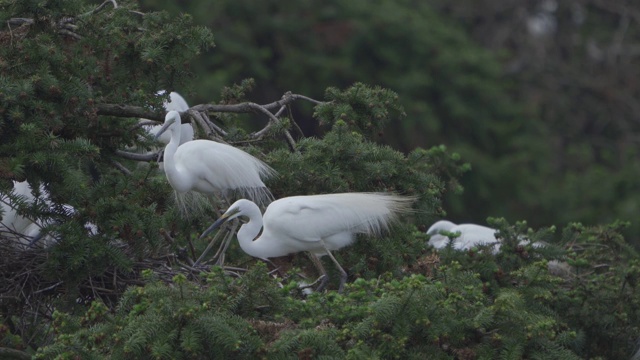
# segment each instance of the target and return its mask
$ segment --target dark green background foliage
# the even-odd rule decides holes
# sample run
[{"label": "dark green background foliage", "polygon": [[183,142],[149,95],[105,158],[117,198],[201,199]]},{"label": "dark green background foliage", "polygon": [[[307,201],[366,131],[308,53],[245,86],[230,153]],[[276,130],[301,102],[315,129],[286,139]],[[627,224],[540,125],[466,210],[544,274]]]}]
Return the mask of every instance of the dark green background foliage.
[{"label": "dark green background foliage", "polygon": [[[635,220],[638,200],[629,195],[637,188],[637,150],[620,130],[576,140],[581,129],[590,129],[604,113],[598,102],[589,102],[594,122],[573,124],[570,116],[578,105],[573,91],[545,93],[541,67],[511,68],[513,58],[527,59],[532,47],[493,43],[475,32],[498,33],[498,21],[482,29],[492,12],[469,5],[478,17],[439,2],[385,1],[237,1],[195,2],[155,1],[106,3],[71,1],[0,1],[0,73],[0,193],[21,204],[18,210],[32,218],[56,220],[46,227],[61,239],[49,248],[19,249],[0,234],[0,356],[47,359],[370,358],[437,359],[614,359],[630,357],[640,336],[640,258],[633,246],[639,226],[612,219]],[[154,145],[137,124],[140,111],[157,120],[163,120],[161,89],[180,92],[192,104],[273,103],[289,90],[321,102],[296,100],[261,139],[251,135],[267,123],[262,114],[210,113],[210,118],[227,132],[224,140],[264,160],[280,173],[266,183],[276,197],[319,193],[383,191],[415,196],[414,209],[378,239],[359,236],[355,245],[334,254],[350,276],[343,294],[336,293],[336,268],[323,258],[332,280],[327,291],[305,294],[298,285],[314,281],[318,274],[303,253],[273,260],[278,269],[245,255],[234,240],[225,261],[231,267],[191,266],[207,244],[196,239],[225,206],[208,198],[195,198],[202,209],[185,216],[163,174],[153,162],[144,165],[122,157],[121,151],[147,151]],[[500,230],[501,252],[485,247],[461,252],[449,247],[437,252],[427,245],[426,227],[440,217],[484,223],[490,214],[489,225]],[[27,180],[34,190],[42,186],[56,205],[30,204],[10,193],[12,181]],[[591,146],[615,139],[616,149]],[[98,234],[87,234],[86,223],[96,225]],[[520,242],[523,238],[547,244],[542,247]],[[590,16],[603,10],[582,4]],[[567,10],[562,4],[555,14],[562,20]],[[598,29],[610,35],[611,20]]]},{"label": "dark green background foliage", "polygon": [[[514,1],[507,4],[499,0],[450,2],[433,0],[423,2],[387,0],[365,1],[276,1],[224,0],[215,2],[143,0],[145,8],[193,13],[195,23],[208,25],[215,33],[217,46],[193,65],[206,80],[197,83],[193,99],[205,100],[229,84],[251,76],[258,81],[251,98],[262,101],[271,100],[287,90],[320,98],[326,86],[346,87],[356,82],[381,85],[398,93],[408,117],[389,122],[380,139],[403,151],[444,144],[474,165],[472,170],[460,179],[467,191],[461,196],[446,197],[447,212],[453,220],[483,222],[487,216],[503,216],[513,221],[525,218],[535,227],[574,221],[601,223],[620,219],[633,222],[626,232],[637,244],[640,225],[635,218],[640,209],[636,197],[640,164],[637,154],[637,114],[640,85],[628,79],[637,78],[639,66],[634,50],[637,45],[638,23],[624,14],[640,10],[637,4],[613,0],[611,7],[585,0],[568,3],[553,2],[557,8],[549,13],[544,7],[546,2]],[[528,29],[529,21],[546,14],[556,25],[556,33],[535,37]],[[311,117],[311,109],[293,113],[307,135],[326,130]]]}]

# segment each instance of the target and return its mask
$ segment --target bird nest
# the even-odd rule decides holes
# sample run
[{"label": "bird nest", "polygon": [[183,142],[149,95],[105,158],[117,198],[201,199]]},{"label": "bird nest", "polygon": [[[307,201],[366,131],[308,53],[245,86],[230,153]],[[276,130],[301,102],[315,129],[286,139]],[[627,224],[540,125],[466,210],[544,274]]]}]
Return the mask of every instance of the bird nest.
[{"label": "bird nest", "polygon": [[[4,319],[0,322],[10,327],[13,333],[25,334],[37,327],[37,323],[51,320],[53,312],[56,308],[65,307],[70,303],[87,304],[95,300],[100,300],[112,310],[117,304],[118,300],[129,286],[144,285],[143,270],[153,270],[154,278],[169,282],[177,274],[182,273],[193,279],[205,268],[196,268],[183,264],[178,255],[168,252],[161,256],[147,257],[139,261],[134,261],[127,271],[119,270],[114,264],[100,273],[77,278],[72,284],[56,276],[47,261],[51,254],[51,249],[21,247],[16,245],[16,239],[0,232],[0,315]],[[128,249],[121,249],[130,259],[134,258],[133,254],[127,254]]]}]

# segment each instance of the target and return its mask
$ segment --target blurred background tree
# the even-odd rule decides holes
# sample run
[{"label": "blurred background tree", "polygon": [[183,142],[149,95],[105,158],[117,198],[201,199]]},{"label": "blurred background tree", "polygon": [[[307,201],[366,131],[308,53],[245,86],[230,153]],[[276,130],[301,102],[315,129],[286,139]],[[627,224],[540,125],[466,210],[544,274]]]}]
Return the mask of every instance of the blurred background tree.
[{"label": "blurred background tree", "polygon": [[[398,92],[408,117],[389,125],[379,140],[408,151],[418,146],[445,144],[468,160],[474,169],[460,179],[466,190],[462,196],[448,196],[445,207],[449,217],[459,222],[470,221],[483,222],[487,216],[505,216],[513,220],[526,219],[536,226],[572,221],[599,223],[620,219],[633,222],[627,234],[640,232],[635,216],[640,209],[637,197],[640,164],[637,150],[638,84],[635,80],[638,69],[637,37],[640,5],[623,1],[578,0],[569,2],[524,0],[507,2],[496,0],[451,2],[435,0],[425,2],[405,1],[264,1],[257,3],[248,0],[205,2],[142,0],[142,7],[194,14],[194,22],[212,27],[218,45],[195,65],[202,77],[194,87],[199,95],[217,93],[224,85],[252,76],[258,84],[251,98],[268,99],[289,90],[318,97],[326,86],[345,87],[357,81],[378,84]],[[306,135],[324,132],[304,108],[294,114]]]}]

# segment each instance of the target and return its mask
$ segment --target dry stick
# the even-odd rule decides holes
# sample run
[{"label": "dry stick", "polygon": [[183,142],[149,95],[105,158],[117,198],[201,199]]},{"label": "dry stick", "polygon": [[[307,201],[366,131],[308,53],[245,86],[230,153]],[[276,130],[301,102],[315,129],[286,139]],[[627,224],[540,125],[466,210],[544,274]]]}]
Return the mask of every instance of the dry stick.
[{"label": "dry stick", "polygon": [[218,128],[209,120],[205,119],[206,113],[197,112],[189,109],[188,114],[195,122],[199,126],[194,126],[194,131],[196,131],[200,128],[205,131],[207,137],[215,137],[215,140],[222,143],[227,143],[223,139],[215,134],[215,131],[220,130],[218,132],[226,136],[226,132],[222,131],[222,129]]},{"label": "dry stick", "polygon": [[[207,113],[199,111],[189,110],[188,114],[191,118],[195,120],[198,125],[205,131],[207,136],[213,136],[216,132],[222,136],[227,136],[227,134],[224,130],[213,123],[209,118]],[[216,139],[222,140],[221,137],[216,135]]]},{"label": "dry stick", "polygon": [[288,113],[289,113],[289,117],[291,120],[291,122],[294,127],[297,131],[300,137],[304,138],[305,137],[304,134],[299,126],[293,117],[293,114],[289,105],[287,105]]},{"label": "dry stick", "polygon": [[[268,110],[256,104],[250,103],[252,107],[267,115],[271,119],[268,123],[264,128],[250,136],[256,139],[261,139],[262,137],[274,124],[279,123],[279,119],[273,114]],[[291,151],[295,152],[296,148],[295,141],[291,135],[288,130],[285,129],[284,132],[285,136],[290,147]]]},{"label": "dry stick", "polygon": [[115,150],[115,154],[123,158],[131,160],[142,161],[151,161],[156,160],[160,152],[154,153],[141,154],[128,152],[120,150]]},{"label": "dry stick", "polygon": [[69,30],[65,29],[61,29],[57,31],[60,34],[69,36],[74,38],[77,40],[81,40],[82,38],[83,37]]},{"label": "dry stick", "polygon": [[199,114],[201,114],[205,120],[207,124],[216,131],[222,136],[226,136],[229,134],[221,128],[217,126],[214,122],[211,121],[208,114],[204,112],[203,112]]},{"label": "dry stick", "polygon": [[54,288],[63,283],[63,281],[60,281],[46,288],[38,290],[32,293],[37,294]]},{"label": "dry stick", "polygon": [[152,120],[142,120],[137,123],[130,128],[131,131],[135,130],[144,126],[153,126],[158,125],[160,124],[156,121]]},{"label": "dry stick", "polygon": [[105,0],[104,2],[95,9],[92,11],[84,14],[81,16],[91,15],[95,14],[102,10],[108,3],[112,3],[115,10],[116,9],[118,8],[118,5],[115,0]]},{"label": "dry stick", "polygon": [[112,160],[112,164],[125,175],[130,176],[132,175],[132,172],[124,166],[118,162],[114,160]]}]

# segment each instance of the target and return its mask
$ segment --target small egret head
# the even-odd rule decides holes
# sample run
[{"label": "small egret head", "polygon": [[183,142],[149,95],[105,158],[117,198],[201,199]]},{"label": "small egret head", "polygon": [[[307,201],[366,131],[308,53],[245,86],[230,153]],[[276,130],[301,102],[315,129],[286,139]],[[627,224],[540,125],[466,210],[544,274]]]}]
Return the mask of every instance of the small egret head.
[{"label": "small egret head", "polygon": [[[180,116],[178,112],[172,110],[167,113],[165,117],[165,122],[155,135],[154,140],[157,140],[164,132],[168,130],[173,131],[180,131],[181,120]],[[173,125],[177,123],[177,126]]]}]

